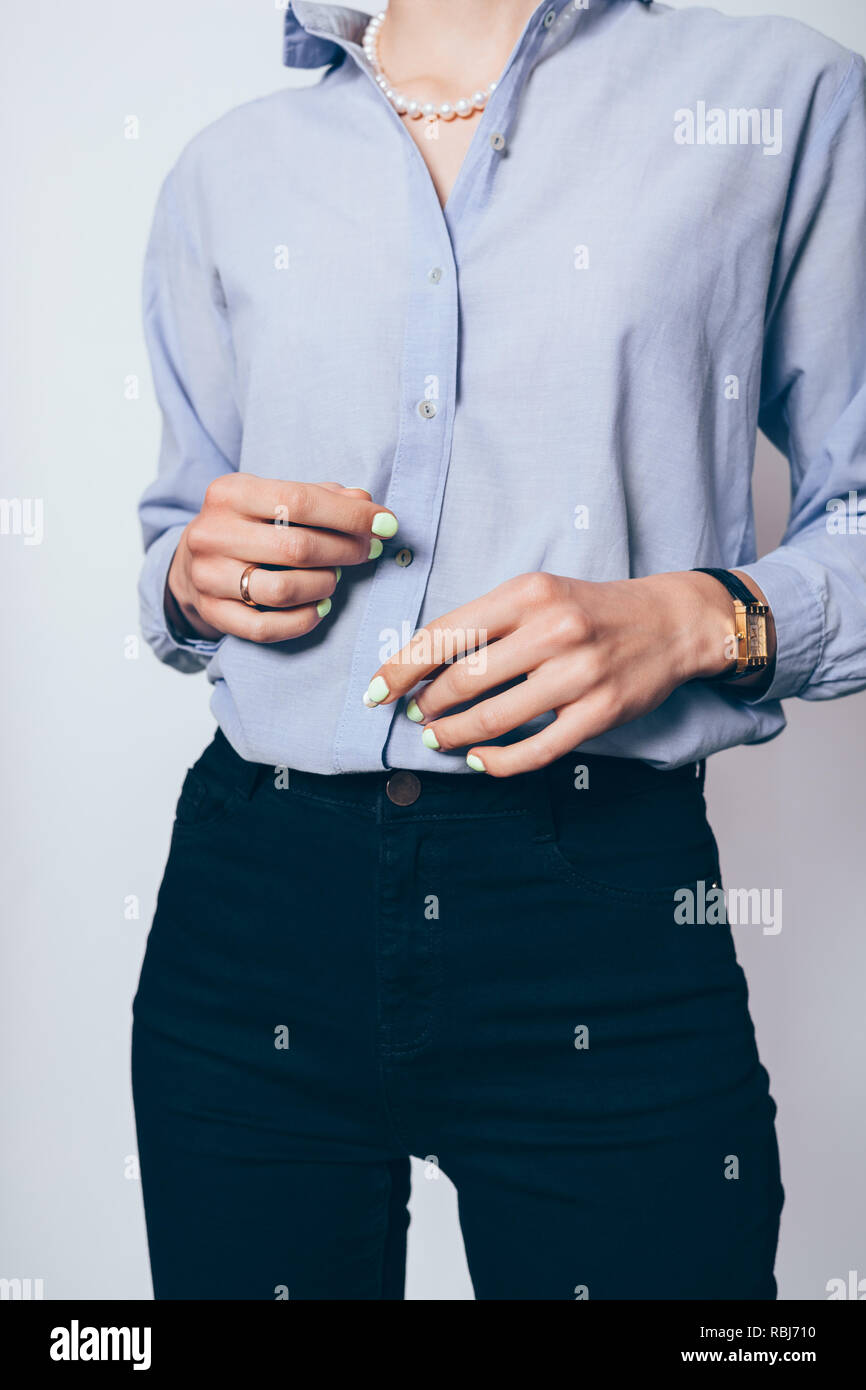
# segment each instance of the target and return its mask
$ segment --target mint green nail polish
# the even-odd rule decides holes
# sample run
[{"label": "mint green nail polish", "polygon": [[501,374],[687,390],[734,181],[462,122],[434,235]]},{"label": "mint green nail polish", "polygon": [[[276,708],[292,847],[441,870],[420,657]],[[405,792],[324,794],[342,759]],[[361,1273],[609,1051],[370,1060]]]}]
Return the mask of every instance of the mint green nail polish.
[{"label": "mint green nail polish", "polygon": [[481,758],[474,754],[468,754],[466,760],[467,764],[473,771],[480,772],[485,772],[486,770],[485,766]]},{"label": "mint green nail polish", "polygon": [[424,717],[416,701],[413,697],[409,702],[405,711],[408,719],[415,723],[421,723]]},{"label": "mint green nail polish", "polygon": [[398,529],[398,521],[391,513],[382,512],[375,515],[371,528],[372,534],[385,538],[390,538],[394,536]]},{"label": "mint green nail polish", "polygon": [[428,748],[435,751],[440,749],[440,745],[432,728],[426,728],[422,735],[422,743]]},{"label": "mint green nail polish", "polygon": [[377,559],[383,553],[383,545],[381,540],[375,538],[371,541],[368,559]]},{"label": "mint green nail polish", "polygon": [[338,566],[336,569],[336,582],[339,582],[342,576],[342,568]]},{"label": "mint green nail polish", "polygon": [[331,610],[332,604],[330,598],[326,598],[317,604],[317,612],[320,618],[325,618]]},{"label": "mint green nail polish", "polygon": [[389,696],[389,688],[382,677],[378,676],[371,681],[366,692],[366,697],[374,706],[380,703]]}]

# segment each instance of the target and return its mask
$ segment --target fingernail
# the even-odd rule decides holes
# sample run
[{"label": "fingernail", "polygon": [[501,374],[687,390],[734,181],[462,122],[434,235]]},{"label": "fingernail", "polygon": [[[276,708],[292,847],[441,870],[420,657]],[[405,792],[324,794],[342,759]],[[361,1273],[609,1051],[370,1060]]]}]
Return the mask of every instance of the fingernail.
[{"label": "fingernail", "polygon": [[330,598],[325,598],[317,604],[317,612],[320,618],[325,618],[331,610],[332,604]]},{"label": "fingernail", "polygon": [[413,697],[409,702],[406,708],[406,715],[408,719],[415,723],[423,722],[424,717],[416,701]]},{"label": "fingernail", "polygon": [[440,744],[435,734],[431,728],[426,728],[422,735],[422,743],[428,748],[435,751],[440,749]]},{"label": "fingernail", "polygon": [[368,559],[377,559],[383,553],[383,545],[381,540],[375,538],[371,541]]},{"label": "fingernail", "polygon": [[382,512],[375,515],[372,523],[371,530],[374,535],[386,538],[390,538],[394,536],[398,529],[398,520],[391,514],[386,512]]},{"label": "fingernail", "polygon": [[473,771],[480,772],[485,772],[486,770],[485,766],[481,758],[474,754],[468,754],[466,760],[467,764]]},{"label": "fingernail", "polygon": [[382,677],[378,676],[371,681],[365,694],[364,703],[370,707],[374,707],[389,696],[389,688],[385,681]]},{"label": "fingernail", "polygon": [[338,583],[342,576],[342,568],[338,566],[336,569],[336,582]]}]

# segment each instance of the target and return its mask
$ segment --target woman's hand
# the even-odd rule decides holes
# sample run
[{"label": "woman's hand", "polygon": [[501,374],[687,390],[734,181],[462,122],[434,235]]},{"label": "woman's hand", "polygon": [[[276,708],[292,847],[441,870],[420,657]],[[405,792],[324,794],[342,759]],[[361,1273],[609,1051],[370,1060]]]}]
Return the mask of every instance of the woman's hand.
[{"label": "woman's hand", "polygon": [[[377,670],[364,700],[369,705],[388,704],[409,693],[421,680],[445,666],[408,707],[409,718],[424,724],[424,742],[432,749],[468,748],[470,767],[500,777],[540,768],[599,734],[657,708],[683,681],[722,673],[732,662],[733,607],[727,589],[709,575],[681,572],[625,581],[588,582],[541,573],[523,574],[419,630],[408,645]],[[474,746],[499,737],[552,710],[556,720],[539,732],[506,747]],[[488,691],[517,679],[519,683],[502,692],[484,697]],[[471,707],[451,715],[449,709],[470,702]]]},{"label": "woman's hand", "polygon": [[[339,576],[338,567],[362,564],[382,553],[380,536],[390,537],[398,530],[394,514],[371,501],[369,492],[332,483],[317,484],[268,480],[242,473],[229,473],[209,485],[201,511],[184,529],[170,568],[166,592],[166,613],[177,630],[216,640],[226,633],[261,643],[279,643],[308,633],[326,616]],[[249,576],[249,595],[258,607],[251,607],[241,599],[240,582],[244,571],[251,563],[262,567]]]}]

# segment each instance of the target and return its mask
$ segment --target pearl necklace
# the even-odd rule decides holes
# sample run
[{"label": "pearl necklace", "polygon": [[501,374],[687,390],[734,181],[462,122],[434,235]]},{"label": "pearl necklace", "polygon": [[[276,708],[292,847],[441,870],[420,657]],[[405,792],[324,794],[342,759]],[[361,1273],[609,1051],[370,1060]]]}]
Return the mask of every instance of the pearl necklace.
[{"label": "pearl necklace", "polygon": [[477,90],[470,98],[462,98],[452,103],[435,104],[431,102],[423,103],[407,98],[397,89],[384,72],[378,59],[378,37],[381,26],[385,19],[385,13],[381,12],[372,17],[365,31],[362,42],[364,52],[375,74],[375,81],[399,115],[415,119],[423,117],[429,121],[443,120],[448,121],[456,117],[467,118],[482,110],[497,85],[495,81],[489,83],[486,88]]}]

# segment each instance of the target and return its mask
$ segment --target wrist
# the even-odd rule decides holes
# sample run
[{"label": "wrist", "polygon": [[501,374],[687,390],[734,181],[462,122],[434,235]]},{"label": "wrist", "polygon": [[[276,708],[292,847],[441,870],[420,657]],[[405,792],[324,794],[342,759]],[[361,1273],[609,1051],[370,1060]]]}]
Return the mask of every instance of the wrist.
[{"label": "wrist", "polygon": [[735,665],[733,642],[734,616],[732,601],[725,587],[710,576],[690,571],[683,571],[657,575],[638,582],[651,585],[653,600],[659,607],[664,640],[669,648],[678,684],[721,675],[728,669],[733,670]]},{"label": "wrist", "polygon": [[717,679],[735,671],[737,663],[736,619],[731,595],[724,585],[711,575],[689,572],[687,577],[691,584],[702,609],[701,621],[697,625],[691,679]]},{"label": "wrist", "polygon": [[[757,692],[772,681],[775,660],[776,636],[772,612],[764,594],[749,576],[736,570],[716,571],[690,571],[691,578],[703,582],[708,621],[705,632],[711,643],[706,650],[706,658],[693,678],[711,679],[741,691]],[[718,639],[712,640],[711,611],[717,608],[720,592],[729,606],[728,633],[722,640],[723,658],[720,662]]]}]

